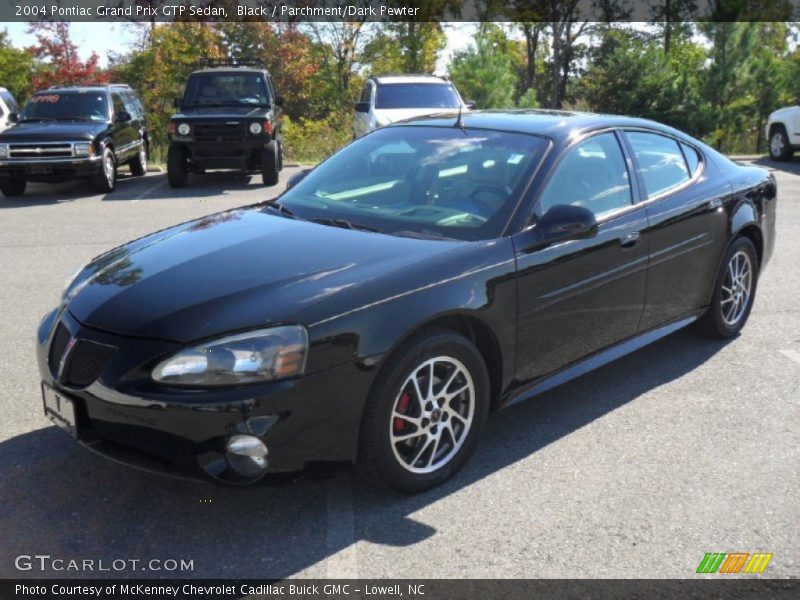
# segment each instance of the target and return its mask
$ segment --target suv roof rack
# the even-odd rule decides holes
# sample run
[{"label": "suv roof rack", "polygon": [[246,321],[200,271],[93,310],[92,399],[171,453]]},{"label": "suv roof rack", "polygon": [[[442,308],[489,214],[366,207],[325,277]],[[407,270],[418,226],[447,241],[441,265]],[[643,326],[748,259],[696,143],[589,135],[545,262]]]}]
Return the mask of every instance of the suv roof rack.
[{"label": "suv roof rack", "polygon": [[266,69],[266,65],[262,59],[246,58],[240,59],[205,59],[200,62],[200,66],[203,68],[228,67],[256,67]]},{"label": "suv roof rack", "polygon": [[88,83],[90,84],[73,84],[53,85],[46,88],[49,90],[55,89],[72,88],[110,88],[131,89],[130,84],[120,83],[107,83],[109,84],[102,83],[94,84]]}]

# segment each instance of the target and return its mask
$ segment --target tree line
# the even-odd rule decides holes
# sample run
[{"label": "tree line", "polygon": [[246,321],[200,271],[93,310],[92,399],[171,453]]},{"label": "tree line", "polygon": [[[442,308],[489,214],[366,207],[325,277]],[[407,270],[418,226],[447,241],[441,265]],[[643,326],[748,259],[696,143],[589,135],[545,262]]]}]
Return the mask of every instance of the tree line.
[{"label": "tree line", "polygon": [[[795,42],[800,31],[795,22],[679,22],[670,14],[655,14],[651,23],[624,23],[625,14],[610,12],[608,21],[582,21],[573,0],[548,3],[563,10],[550,12],[548,22],[529,12],[540,2],[510,0],[519,21],[472,24],[470,45],[452,55],[443,72],[452,79],[465,99],[474,100],[479,108],[547,108],[624,114],[659,120],[700,138],[728,153],[761,152],[765,146],[763,127],[771,110],[796,103],[800,92],[800,53]],[[466,26],[433,20],[426,22],[375,23],[371,22],[324,23],[194,22],[130,24],[136,39],[121,53],[111,55],[103,69],[96,53],[82,61],[68,23],[35,23],[29,27],[37,42],[27,49],[13,46],[6,32],[0,32],[0,82],[22,102],[36,90],[52,85],[115,81],[128,83],[139,91],[149,116],[156,159],[166,143],[166,125],[187,76],[203,58],[262,58],[286,101],[285,146],[290,158],[313,162],[332,152],[351,138],[352,106],[367,76],[394,73],[439,73],[449,28]],[[434,0],[423,4],[433,19],[456,0]],[[671,0],[668,10],[676,11],[686,0]]]}]

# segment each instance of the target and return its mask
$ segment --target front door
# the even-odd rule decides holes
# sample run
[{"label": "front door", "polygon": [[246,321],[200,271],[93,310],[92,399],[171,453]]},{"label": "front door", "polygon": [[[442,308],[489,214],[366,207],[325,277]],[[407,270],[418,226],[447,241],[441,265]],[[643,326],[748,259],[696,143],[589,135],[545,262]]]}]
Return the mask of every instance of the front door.
[{"label": "front door", "polygon": [[643,309],[648,253],[645,240],[640,234],[648,226],[644,207],[635,206],[630,164],[623,153],[617,132],[603,132],[584,140],[568,151],[556,166],[537,204],[536,213],[539,217],[555,204],[576,204],[593,210],[598,221],[598,234],[588,239],[568,241],[528,253],[521,248],[525,233],[515,235],[519,302],[516,378],[522,382],[541,377],[606,347],[636,334]]}]

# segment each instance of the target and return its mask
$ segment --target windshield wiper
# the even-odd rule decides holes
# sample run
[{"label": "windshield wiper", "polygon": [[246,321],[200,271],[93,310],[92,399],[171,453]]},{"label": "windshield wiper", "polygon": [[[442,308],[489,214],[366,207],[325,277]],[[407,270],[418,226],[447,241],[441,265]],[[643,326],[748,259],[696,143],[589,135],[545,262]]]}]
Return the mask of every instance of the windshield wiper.
[{"label": "windshield wiper", "polygon": [[83,116],[62,116],[64,117],[60,117],[56,120],[64,120],[85,121],[94,121],[91,118]]},{"label": "windshield wiper", "polygon": [[48,117],[34,117],[30,118],[26,118],[22,119],[19,121],[20,123],[25,122],[36,122],[55,121],[56,119]]},{"label": "windshield wiper", "polygon": [[298,218],[293,211],[278,201],[276,200],[270,200],[265,203],[266,207],[272,209],[277,212],[289,218]]},{"label": "windshield wiper", "polygon": [[436,240],[455,240],[458,238],[455,238],[431,232],[423,231],[403,230],[398,231],[388,232],[389,235],[419,239]]},{"label": "windshield wiper", "polygon": [[312,219],[312,221],[317,223],[334,226],[347,229],[379,233],[383,232],[380,229],[367,225],[352,222],[348,220],[340,218],[332,218],[328,219],[324,218]]}]

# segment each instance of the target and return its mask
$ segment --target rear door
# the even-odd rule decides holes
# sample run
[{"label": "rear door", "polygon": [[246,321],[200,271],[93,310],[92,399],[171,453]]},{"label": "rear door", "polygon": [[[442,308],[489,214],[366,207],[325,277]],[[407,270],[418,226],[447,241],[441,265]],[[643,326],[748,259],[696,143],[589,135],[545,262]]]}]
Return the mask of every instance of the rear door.
[{"label": "rear door", "polygon": [[629,158],[625,154],[618,133],[607,131],[593,135],[569,149],[554,169],[537,203],[535,216],[540,217],[555,204],[573,204],[586,207],[594,212],[598,222],[598,234],[588,239],[567,241],[528,253],[522,248],[525,232],[515,236],[519,299],[517,376],[522,382],[540,377],[636,334],[643,309],[648,253],[646,244],[640,234],[646,227],[645,208],[635,203],[637,188]]},{"label": "rear door", "polygon": [[651,256],[647,279],[647,291],[641,329],[647,330],[689,314],[707,304],[721,253],[720,245],[725,239],[726,217],[722,207],[722,199],[730,193],[729,185],[717,177],[709,177],[709,167],[699,150],[678,139],[659,132],[643,130],[625,132],[636,167],[648,215],[649,224],[646,234]]}]

